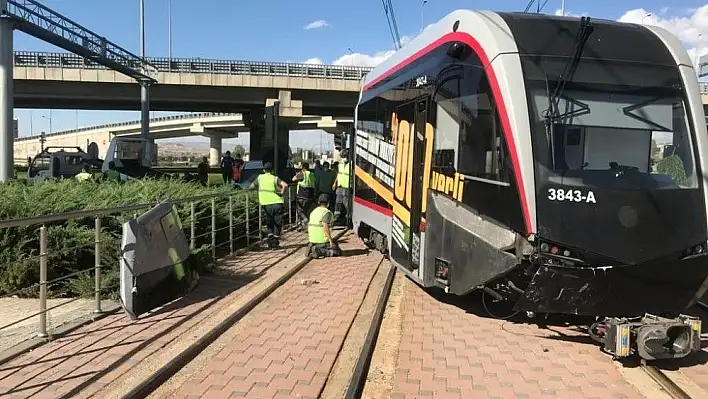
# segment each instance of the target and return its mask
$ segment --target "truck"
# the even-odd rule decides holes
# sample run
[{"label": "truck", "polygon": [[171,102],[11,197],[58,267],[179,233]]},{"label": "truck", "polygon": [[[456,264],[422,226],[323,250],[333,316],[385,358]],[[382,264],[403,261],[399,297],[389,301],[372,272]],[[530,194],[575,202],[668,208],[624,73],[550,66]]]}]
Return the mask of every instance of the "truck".
[{"label": "truck", "polygon": [[[32,159],[29,165],[27,179],[31,181],[39,181],[52,178],[72,178],[82,171],[84,165],[89,164],[91,168],[103,172],[107,171],[112,161],[115,168],[121,175],[122,180],[148,177],[163,178],[170,175],[142,165],[142,158],[144,139],[138,138],[131,138],[116,136],[111,140],[104,160],[100,159],[93,154],[78,147],[66,147],[50,146],[46,147]],[[153,143],[152,147],[153,159],[157,159],[157,146]]]}]

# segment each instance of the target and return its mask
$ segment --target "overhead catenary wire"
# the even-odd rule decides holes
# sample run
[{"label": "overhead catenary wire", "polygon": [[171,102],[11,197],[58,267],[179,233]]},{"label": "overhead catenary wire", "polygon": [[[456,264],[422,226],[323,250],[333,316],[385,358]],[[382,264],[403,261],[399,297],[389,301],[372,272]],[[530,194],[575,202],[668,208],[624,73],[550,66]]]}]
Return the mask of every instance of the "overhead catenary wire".
[{"label": "overhead catenary wire", "polygon": [[534,2],[537,6],[536,13],[540,13],[548,2],[548,0],[544,0],[542,3],[541,0],[530,0],[524,10],[524,13],[528,13],[531,8],[534,4]]},{"label": "overhead catenary wire", "polygon": [[393,8],[392,1],[390,0],[382,0],[382,3],[389,28],[389,30],[393,40],[395,50],[399,50],[401,47],[401,43],[400,36],[397,25],[395,15]]}]

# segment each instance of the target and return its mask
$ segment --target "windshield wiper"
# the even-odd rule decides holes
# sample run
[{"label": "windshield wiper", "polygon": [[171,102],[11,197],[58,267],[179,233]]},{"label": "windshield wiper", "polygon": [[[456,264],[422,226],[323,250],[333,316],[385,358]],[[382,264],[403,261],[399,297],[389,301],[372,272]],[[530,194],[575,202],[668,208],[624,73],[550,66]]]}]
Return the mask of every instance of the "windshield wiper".
[{"label": "windshield wiper", "polygon": [[548,100],[548,107],[545,111],[543,116],[545,121],[546,131],[551,149],[551,167],[555,170],[555,148],[554,144],[555,140],[553,126],[560,118],[560,114],[558,110],[558,104],[567,83],[571,81],[580,60],[585,44],[594,30],[594,26],[590,22],[590,17],[582,17],[580,23],[575,40],[575,48],[573,58],[566,63],[562,72],[558,79],[553,93],[550,93],[550,87],[547,75],[544,71],[547,96]]},{"label": "windshield wiper", "polygon": [[578,66],[585,44],[594,30],[594,26],[590,22],[590,17],[582,17],[580,23],[576,36],[575,43],[575,50],[572,59],[568,60],[558,80],[554,91],[549,99],[549,110],[548,114],[550,118],[558,117],[558,103],[567,83],[571,81],[574,74]]}]

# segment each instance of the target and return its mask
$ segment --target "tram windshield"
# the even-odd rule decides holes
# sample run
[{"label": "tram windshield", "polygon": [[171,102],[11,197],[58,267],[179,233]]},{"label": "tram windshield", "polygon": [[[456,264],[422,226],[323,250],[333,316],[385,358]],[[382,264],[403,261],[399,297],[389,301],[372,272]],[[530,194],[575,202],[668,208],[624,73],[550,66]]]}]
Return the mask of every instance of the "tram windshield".
[{"label": "tram windshield", "polygon": [[556,82],[550,78],[560,76],[567,61],[565,57],[530,57],[522,57],[532,126],[532,138],[537,179],[544,183],[603,188],[632,189],[685,189],[696,188],[698,184],[691,132],[680,76],[676,67],[624,63],[587,59],[581,60],[575,73],[555,102],[555,117],[548,119],[550,93],[554,91]]}]

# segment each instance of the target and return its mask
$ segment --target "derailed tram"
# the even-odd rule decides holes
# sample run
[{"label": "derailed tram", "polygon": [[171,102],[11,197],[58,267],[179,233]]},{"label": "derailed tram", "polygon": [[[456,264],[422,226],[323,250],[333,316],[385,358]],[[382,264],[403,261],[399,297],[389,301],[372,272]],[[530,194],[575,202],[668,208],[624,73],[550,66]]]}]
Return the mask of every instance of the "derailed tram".
[{"label": "derailed tram", "polygon": [[476,290],[529,315],[551,313],[597,316],[589,332],[609,352],[620,358],[635,353],[646,359],[683,357],[700,347],[701,320],[679,313],[700,298],[708,287],[708,215],[707,189],[701,169],[708,164],[708,134],[694,67],[679,40],[661,28],[606,21],[520,13],[501,13],[460,10],[452,12],[366,75],[355,115],[355,132],[350,143],[355,159],[352,222],[359,237],[389,254],[392,262],[420,285],[439,288],[460,296]]}]

